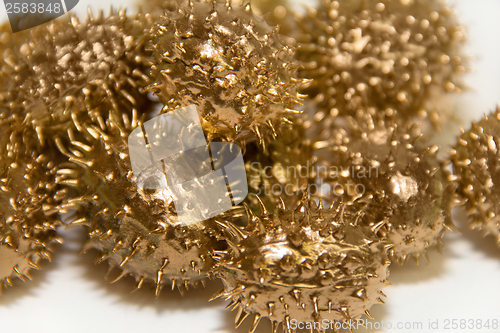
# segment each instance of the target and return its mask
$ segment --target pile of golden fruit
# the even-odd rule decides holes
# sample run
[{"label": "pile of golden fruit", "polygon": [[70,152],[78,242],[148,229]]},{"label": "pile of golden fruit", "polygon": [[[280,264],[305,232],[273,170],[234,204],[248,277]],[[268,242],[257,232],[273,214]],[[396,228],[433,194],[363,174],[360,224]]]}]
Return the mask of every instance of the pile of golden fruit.
[{"label": "pile of golden fruit", "polygon": [[[462,133],[447,160],[439,160],[437,146],[425,143],[452,113],[450,99],[461,90],[460,75],[468,70],[461,52],[466,37],[452,10],[440,1],[428,0],[324,0],[304,13],[293,13],[284,1],[257,0],[253,4],[214,0],[174,0],[145,2],[138,14],[113,11],[107,16],[90,14],[83,23],[74,15],[14,34],[8,24],[1,26],[0,155],[0,289],[30,277],[30,269],[39,269],[43,259],[50,259],[52,244],[61,242],[57,226],[83,227],[89,235],[83,250],[97,249],[100,259],[119,271],[118,278],[133,276],[139,289],[145,284],[153,285],[157,295],[166,284],[181,291],[201,284],[208,278],[222,279],[224,288],[213,297],[231,300],[230,309],[238,310],[237,325],[251,315],[251,333],[263,317],[290,332],[290,320],[344,322],[367,315],[372,305],[383,300],[389,266],[403,264],[410,256],[418,261],[431,246],[442,246],[442,233],[454,229],[449,210],[456,205],[465,205],[472,226],[484,229],[500,239],[498,203],[500,196],[500,111],[492,114]],[[171,191],[141,189],[132,170],[127,137],[132,131],[158,115],[195,104],[207,142],[220,141],[238,144],[244,154],[249,193],[242,205],[202,222],[188,225],[179,222]]]}]

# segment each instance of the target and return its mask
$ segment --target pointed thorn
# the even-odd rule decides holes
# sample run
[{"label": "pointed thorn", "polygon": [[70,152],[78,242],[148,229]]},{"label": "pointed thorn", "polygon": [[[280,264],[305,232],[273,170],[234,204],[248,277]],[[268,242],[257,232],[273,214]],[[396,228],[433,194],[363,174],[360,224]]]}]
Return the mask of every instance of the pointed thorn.
[{"label": "pointed thorn", "polygon": [[235,324],[236,328],[239,328],[243,322],[250,314],[244,311],[242,311],[240,315],[236,317]]},{"label": "pointed thorn", "polygon": [[369,311],[369,310],[365,310],[365,314],[369,319],[374,320],[374,316],[373,318],[370,312]]},{"label": "pointed thorn", "polygon": [[163,271],[161,270],[160,269],[157,273],[157,278],[156,285],[155,296],[158,297],[160,293],[161,289],[161,282],[163,275]]},{"label": "pointed thorn", "polygon": [[254,318],[250,328],[249,333],[254,333],[256,331],[257,327],[259,324],[261,319],[261,315],[257,313],[254,316]]}]

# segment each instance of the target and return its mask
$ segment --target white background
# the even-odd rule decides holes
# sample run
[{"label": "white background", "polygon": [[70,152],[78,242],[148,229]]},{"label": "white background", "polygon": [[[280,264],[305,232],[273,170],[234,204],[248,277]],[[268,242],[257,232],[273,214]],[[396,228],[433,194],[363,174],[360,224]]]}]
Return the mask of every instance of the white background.
[{"label": "white background", "polygon": [[[61,230],[66,244],[57,248],[53,262],[43,264],[43,271],[33,272],[33,281],[26,284],[18,283],[0,297],[0,332],[122,332],[164,332],[213,333],[247,332],[249,323],[245,323],[238,331],[233,328],[234,315],[224,309],[225,303],[219,300],[208,304],[207,299],[222,286],[218,281],[209,282],[206,289],[189,292],[182,297],[175,291],[164,290],[159,298],[155,299],[153,291],[146,287],[132,295],[133,282],[130,277],[112,285],[104,281],[107,265],[94,266],[93,254],[77,255],[85,236],[81,229]],[[402,329],[393,332],[448,332],[442,328],[445,319],[500,319],[500,249],[491,238],[483,238],[479,232],[468,231],[463,220],[463,211],[454,215],[462,234],[447,234],[444,239],[446,248],[443,254],[433,250],[429,252],[430,263],[422,263],[418,266],[411,262],[402,267],[392,267],[390,280],[393,285],[385,289],[387,305],[375,305],[371,311],[376,320],[393,323],[422,322],[424,330]],[[473,72],[467,76],[469,91],[456,100],[457,114],[463,118],[462,126],[467,127],[470,120],[477,119],[494,107],[500,100],[500,0],[463,0],[455,2],[462,21],[467,27],[469,38],[467,52],[472,58]],[[107,9],[111,3],[132,7],[132,1],[81,0],[75,10],[83,16],[89,4],[94,10],[99,6]],[[450,125],[445,136],[451,138],[459,132],[459,125]],[[427,327],[429,321],[439,320],[440,330],[430,330]],[[257,332],[270,332],[270,326],[264,319]],[[457,330],[451,332],[495,332],[491,330]],[[1,19],[6,20],[5,7],[0,7]]]}]

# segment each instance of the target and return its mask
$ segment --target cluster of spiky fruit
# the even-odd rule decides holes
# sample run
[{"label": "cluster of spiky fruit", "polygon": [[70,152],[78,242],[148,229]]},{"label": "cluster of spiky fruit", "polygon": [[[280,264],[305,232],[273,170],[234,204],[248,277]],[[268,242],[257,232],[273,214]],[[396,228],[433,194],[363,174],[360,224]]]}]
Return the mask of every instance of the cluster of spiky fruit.
[{"label": "cluster of spiky fruit", "polygon": [[[292,23],[301,29],[287,28],[288,38],[284,38],[246,3],[239,5],[229,0],[165,1],[147,3],[147,14],[128,15],[113,11],[107,16],[90,17],[81,24],[75,16],[13,35],[2,26],[0,76],[0,129],[9,135],[0,136],[0,281],[9,286],[13,276],[25,278],[29,267],[38,267],[38,260],[49,257],[50,244],[59,241],[55,230],[63,213],[73,212],[70,225],[84,227],[89,234],[83,250],[98,250],[98,262],[105,261],[120,272],[115,280],[130,274],[139,287],[152,283],[157,295],[167,283],[180,291],[203,284],[206,278],[221,278],[225,288],[216,296],[231,300],[230,308],[238,309],[237,325],[251,315],[253,333],[262,317],[271,320],[275,332],[280,324],[291,333],[290,320],[343,322],[370,315],[369,308],[381,299],[391,261],[402,263],[409,255],[418,259],[430,247],[440,243],[444,230],[452,227],[449,212],[457,197],[436,156],[437,147],[422,144],[418,126],[404,124],[407,119],[433,111],[438,99],[432,94],[459,90],[456,76],[464,69],[457,49],[464,35],[447,7],[428,1],[387,1],[380,3],[353,1],[326,1]],[[223,141],[238,144],[244,154],[250,194],[243,205],[201,222],[185,226],[174,205],[180,194],[168,186],[151,190],[148,185],[165,174],[155,168],[134,174],[128,137],[154,118],[158,109],[163,116],[190,105],[196,106],[207,142]],[[282,1],[277,8],[263,0],[257,3],[276,20],[291,12]],[[189,162],[188,153],[180,152],[177,157],[197,175],[205,165]],[[308,111],[299,116],[305,97],[301,92],[310,94]],[[188,128],[177,143],[191,147]],[[485,198],[486,214],[496,213]],[[144,149],[154,145],[148,136]],[[163,128],[159,121],[152,126],[157,130]],[[466,186],[461,193],[471,193]]]}]

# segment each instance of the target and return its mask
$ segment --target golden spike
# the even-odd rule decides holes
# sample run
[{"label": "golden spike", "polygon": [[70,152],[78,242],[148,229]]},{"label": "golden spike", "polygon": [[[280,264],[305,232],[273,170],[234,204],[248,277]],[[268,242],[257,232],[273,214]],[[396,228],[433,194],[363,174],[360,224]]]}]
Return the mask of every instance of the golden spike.
[{"label": "golden spike", "polygon": [[292,294],[295,299],[297,303],[297,307],[298,306],[300,305],[300,293],[301,293],[299,289],[293,289],[292,292]]},{"label": "golden spike", "polygon": [[37,270],[41,269],[40,268],[40,266],[34,263],[30,257],[28,260],[28,265],[33,268]]},{"label": "golden spike", "polygon": [[272,333],[277,333],[279,325],[279,322],[277,321],[272,321]]},{"label": "golden spike", "polygon": [[261,315],[257,313],[254,316],[254,317],[253,321],[249,330],[249,333],[254,333],[256,331],[257,327],[260,322],[261,318]]},{"label": "golden spike", "polygon": [[234,225],[230,222],[215,220],[216,224],[222,227],[225,232],[227,230],[237,243],[241,242],[242,239],[246,239],[248,237],[247,236],[243,230]]},{"label": "golden spike", "polygon": [[226,310],[232,307],[236,302],[234,301],[230,301],[230,302],[225,308]]},{"label": "golden spike", "polygon": [[268,313],[269,317],[272,317],[274,313],[275,305],[275,303],[273,302],[269,302],[267,305],[268,309]]},{"label": "golden spike", "polygon": [[127,273],[124,271],[120,271],[120,274],[114,279],[109,283],[112,284],[113,284],[117,282],[123,278]]},{"label": "golden spike", "polygon": [[384,220],[381,221],[373,226],[371,229],[373,233],[378,233],[381,228],[385,225],[386,221]]},{"label": "golden spike", "polygon": [[231,306],[230,311],[234,311],[237,308],[241,308],[241,301],[239,300],[237,301]]},{"label": "golden spike", "polygon": [[277,198],[279,199],[278,210],[281,211],[286,211],[286,205],[282,197]]},{"label": "golden spike", "polygon": [[133,293],[140,289],[140,287],[141,289],[143,284],[145,280],[145,278],[144,277],[140,277],[138,282],[137,283],[135,287],[132,291],[132,293]]},{"label": "golden spike", "polygon": [[213,295],[209,300],[209,302],[220,298],[225,297],[225,290],[224,288],[220,290]]},{"label": "golden spike", "polygon": [[236,328],[239,328],[243,322],[250,314],[244,311],[240,311],[242,312],[237,316],[235,320],[235,324]]},{"label": "golden spike", "polygon": [[128,261],[138,252],[139,248],[133,248],[133,249],[130,255],[126,256],[122,261],[119,266],[120,267],[122,267],[127,264]]},{"label": "golden spike", "polygon": [[268,216],[270,213],[267,209],[265,205],[260,197],[261,196],[256,196],[257,200],[258,200],[259,206],[261,210],[261,216]]},{"label": "golden spike", "polygon": [[161,289],[161,283],[163,275],[163,271],[162,270],[158,270],[157,275],[156,285],[155,296],[158,297],[160,293]]},{"label": "golden spike", "polygon": [[374,320],[374,316],[373,318],[372,316],[368,309],[366,310],[365,311],[365,315],[370,319]]},{"label": "golden spike", "polygon": [[315,317],[319,315],[318,300],[319,299],[315,296],[312,297],[312,298],[314,309],[314,315]]}]

